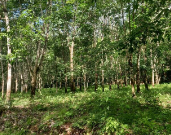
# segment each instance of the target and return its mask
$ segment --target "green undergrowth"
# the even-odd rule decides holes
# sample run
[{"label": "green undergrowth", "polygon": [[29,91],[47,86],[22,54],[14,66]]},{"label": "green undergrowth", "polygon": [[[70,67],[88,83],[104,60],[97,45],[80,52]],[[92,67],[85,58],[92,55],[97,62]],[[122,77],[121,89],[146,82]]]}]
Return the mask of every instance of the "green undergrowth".
[{"label": "green undergrowth", "polygon": [[94,134],[123,135],[127,134],[138,135],[142,134],[143,135],[148,134],[155,135],[159,134],[166,135],[171,134],[171,84],[164,84],[160,85],[156,85],[155,87],[150,86],[150,91],[145,90],[143,85],[141,93],[137,94],[136,98],[131,98],[131,88],[128,86],[118,90],[115,85],[110,92],[107,85],[105,89],[105,92],[101,92],[100,87],[97,92],[93,92],[93,87],[86,92],[80,92],[79,90],[75,93],[70,92],[65,95],[64,90],[60,90],[56,93],[56,89],[42,89],[41,92],[37,92],[34,99],[30,99],[30,93],[24,93],[22,94],[18,93],[12,94],[11,107],[7,109],[3,104],[4,100],[0,99],[0,117],[1,115],[0,124],[0,135],[9,135],[40,134],[83,134],[88,135]]}]

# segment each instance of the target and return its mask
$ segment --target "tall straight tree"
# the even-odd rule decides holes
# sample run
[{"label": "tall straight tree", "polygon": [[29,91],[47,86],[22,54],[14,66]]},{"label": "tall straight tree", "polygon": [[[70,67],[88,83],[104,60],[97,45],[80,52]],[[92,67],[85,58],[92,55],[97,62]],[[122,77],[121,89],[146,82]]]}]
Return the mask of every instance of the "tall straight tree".
[{"label": "tall straight tree", "polygon": [[6,98],[6,102],[7,104],[10,100],[11,90],[12,74],[12,66],[10,61],[11,51],[10,39],[8,33],[9,35],[10,30],[9,19],[7,7],[7,0],[2,0],[3,11],[5,19],[6,26],[7,38],[7,49],[8,61],[8,65],[7,80],[7,87]]}]

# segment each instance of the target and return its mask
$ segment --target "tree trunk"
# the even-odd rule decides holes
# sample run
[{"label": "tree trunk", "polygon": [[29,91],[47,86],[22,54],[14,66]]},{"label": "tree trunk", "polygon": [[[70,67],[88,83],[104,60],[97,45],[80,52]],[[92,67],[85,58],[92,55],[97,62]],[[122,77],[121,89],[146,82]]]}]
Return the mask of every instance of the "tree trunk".
[{"label": "tree trunk", "polygon": [[65,79],[65,93],[67,93],[67,77],[66,72],[67,72],[65,68],[65,76],[66,74]]},{"label": "tree trunk", "polygon": [[32,99],[35,95],[36,86],[37,80],[37,75],[39,68],[39,67],[35,65],[32,75],[31,86],[31,97]]},{"label": "tree trunk", "polygon": [[104,92],[104,70],[102,70],[102,92]]},{"label": "tree trunk", "polygon": [[62,73],[60,71],[60,78],[59,89],[62,89]]},{"label": "tree trunk", "polygon": [[137,58],[137,73],[136,77],[137,89],[137,93],[140,93],[140,58],[141,48],[140,46],[138,51]]},{"label": "tree trunk", "polygon": [[21,82],[21,93],[23,93],[24,89],[24,80],[22,72],[21,75],[21,80],[20,78]]},{"label": "tree trunk", "polygon": [[121,89],[120,88],[119,80],[116,80],[117,85],[117,89]]},{"label": "tree trunk", "polygon": [[84,91],[85,93],[87,89],[86,86],[86,75],[84,71],[84,70],[83,68],[83,72],[84,76],[83,74],[84,86]]},{"label": "tree trunk", "polygon": [[58,91],[58,79],[56,77],[56,94]]},{"label": "tree trunk", "polygon": [[124,83],[126,87],[127,85],[127,76],[125,71]]},{"label": "tree trunk", "polygon": [[89,79],[91,78],[87,77],[88,79],[87,78],[87,83],[86,84],[88,90],[89,84]]},{"label": "tree trunk", "polygon": [[97,91],[98,87],[98,75],[99,74],[95,73],[95,91]]},{"label": "tree trunk", "polygon": [[4,85],[4,73],[2,73],[2,97],[3,99],[5,94]]},{"label": "tree trunk", "polygon": [[109,77],[109,88],[110,92],[112,88],[112,79],[113,78]]},{"label": "tree trunk", "polygon": [[[10,99],[11,91],[12,75],[12,66],[10,62],[10,60],[8,60],[8,65],[7,80],[7,88],[6,99],[6,103],[9,103]],[[7,3],[3,2],[4,9],[4,13],[6,25],[7,33],[11,32],[10,31],[9,19],[7,10],[6,5],[6,4]],[[11,50],[10,39],[8,35],[7,37],[7,48],[8,52],[7,50],[7,55],[10,56],[11,54]]]},{"label": "tree trunk", "polygon": [[35,95],[36,85],[37,73],[35,71],[32,76],[31,87],[31,97],[32,99]]},{"label": "tree trunk", "polygon": [[73,61],[74,53],[74,41],[72,41],[72,43],[70,47],[70,71],[71,75],[70,80],[70,88],[72,92],[75,92],[76,88],[75,90],[74,77],[74,72],[73,74],[74,70],[74,65]]},{"label": "tree trunk", "polygon": [[82,91],[82,78],[80,76],[80,91]]},{"label": "tree trunk", "polygon": [[76,81],[77,85],[76,87],[79,88],[79,77],[77,77],[77,83]]},{"label": "tree trunk", "polygon": [[159,84],[160,82],[160,78],[158,73],[158,69],[156,65],[157,65],[157,56],[155,56],[154,58],[154,62],[155,76],[155,80],[156,84]]},{"label": "tree trunk", "polygon": [[154,82],[155,84],[154,79],[155,81],[154,72],[154,64],[152,52],[152,48],[150,51],[151,51],[151,66],[152,72],[152,76],[151,80],[152,78],[151,83],[154,88]]},{"label": "tree trunk", "polygon": [[[5,93],[4,88],[4,78],[5,80],[4,75],[3,62],[2,58],[1,60],[1,67],[2,77],[1,75],[2,79],[2,83],[1,81],[2,85],[2,92],[1,90],[2,94],[2,98],[4,98]],[[2,44],[0,46],[0,55],[2,55]],[[1,43],[3,42],[0,42]]]},{"label": "tree trunk", "polygon": [[129,58],[128,63],[130,67],[130,78],[132,91],[132,97],[135,97],[136,96],[135,92],[134,81],[133,69],[132,58],[132,54],[130,54]]},{"label": "tree trunk", "polygon": [[38,89],[41,90],[41,77],[39,72],[38,77]]},{"label": "tree trunk", "polygon": [[[124,83],[126,87],[127,85],[127,77],[128,73],[126,65],[125,66],[125,72]],[[126,62],[126,61],[125,60],[125,62]]]},{"label": "tree trunk", "polygon": [[24,86],[25,87],[25,91],[27,94],[28,90],[28,84],[26,82]]},{"label": "tree trunk", "polygon": [[18,90],[18,77],[16,75],[15,84],[15,92],[19,91]]},{"label": "tree trunk", "polygon": [[[144,79],[145,89],[148,90],[148,80],[147,73],[147,69],[145,67],[144,72],[144,77],[143,81]],[[146,48],[145,46],[144,55],[144,62],[147,67],[147,59],[146,52]]]},{"label": "tree trunk", "polygon": [[118,73],[117,71],[116,78],[117,89],[120,89],[120,86],[118,77]]}]

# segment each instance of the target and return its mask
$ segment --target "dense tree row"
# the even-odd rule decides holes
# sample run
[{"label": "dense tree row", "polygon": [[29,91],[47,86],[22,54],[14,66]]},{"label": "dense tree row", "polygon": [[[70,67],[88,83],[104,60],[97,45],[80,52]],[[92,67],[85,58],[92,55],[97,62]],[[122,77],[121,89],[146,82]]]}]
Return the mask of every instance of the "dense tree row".
[{"label": "dense tree row", "polygon": [[[150,82],[153,86],[167,80],[171,67],[171,55],[170,51],[171,47],[171,20],[170,16],[171,4],[169,0],[0,0],[0,45],[1,77],[0,77],[2,93],[3,98],[6,90],[6,101],[9,102],[11,92],[21,91],[22,92],[31,90],[31,98],[35,95],[36,89],[51,87],[56,87],[56,92],[60,88],[64,87],[66,93],[68,90],[68,86],[70,86],[71,91],[75,93],[77,86],[82,90],[86,91],[89,86],[94,86],[95,92],[100,84],[104,92],[104,85],[108,84],[111,91],[113,88],[113,84],[117,84],[118,90],[121,85],[131,85],[132,89],[132,97],[136,96],[136,91],[140,93],[140,84],[144,83],[147,90]],[[135,83],[137,87],[135,91]]]}]

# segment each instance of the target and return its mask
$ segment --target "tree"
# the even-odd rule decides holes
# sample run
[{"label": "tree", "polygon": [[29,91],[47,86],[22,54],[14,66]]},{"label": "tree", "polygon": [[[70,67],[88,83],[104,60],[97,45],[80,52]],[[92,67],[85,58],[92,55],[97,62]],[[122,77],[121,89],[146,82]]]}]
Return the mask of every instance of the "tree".
[{"label": "tree", "polygon": [[10,30],[9,17],[7,7],[7,0],[3,0],[2,2],[2,6],[5,19],[6,26],[7,38],[7,46],[8,62],[8,69],[7,82],[7,86],[6,99],[6,103],[9,103],[10,99],[11,91],[12,75],[12,67],[10,58],[12,54],[11,51],[10,38],[9,36]]}]

